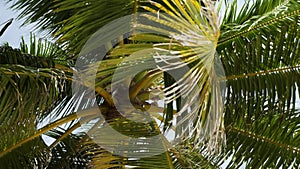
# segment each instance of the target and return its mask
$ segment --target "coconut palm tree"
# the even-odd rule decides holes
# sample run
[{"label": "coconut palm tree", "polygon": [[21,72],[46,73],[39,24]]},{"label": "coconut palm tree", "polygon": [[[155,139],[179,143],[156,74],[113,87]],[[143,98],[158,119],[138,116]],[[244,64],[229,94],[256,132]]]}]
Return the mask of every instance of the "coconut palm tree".
[{"label": "coconut palm tree", "polygon": [[[265,0],[245,1],[238,10],[237,0],[219,2],[203,0],[148,0],[144,1],[132,0],[52,0],[29,1],[18,0],[13,3],[13,9],[22,11],[19,17],[25,19],[25,23],[36,23],[38,29],[47,32],[55,43],[39,40],[32,36],[29,45],[23,39],[19,49],[14,49],[7,44],[0,46],[0,133],[0,168],[195,168],[297,168],[300,164],[299,86],[300,0]],[[129,20],[123,19],[131,27],[129,32],[117,32],[124,26],[118,22],[111,22],[130,14]],[[115,28],[104,33],[97,31],[112,23],[117,23]],[[118,35],[106,42],[105,35]],[[172,143],[168,133],[174,133]],[[101,40],[90,44],[92,38]],[[104,56],[99,60],[93,59],[100,55]],[[86,75],[94,75],[92,80]]]}]

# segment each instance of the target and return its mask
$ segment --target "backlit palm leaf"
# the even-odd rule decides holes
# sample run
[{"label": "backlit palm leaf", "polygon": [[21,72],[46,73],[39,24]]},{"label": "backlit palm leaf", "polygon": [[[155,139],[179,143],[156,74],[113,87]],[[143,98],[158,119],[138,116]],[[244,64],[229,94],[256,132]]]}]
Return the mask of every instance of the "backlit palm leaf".
[{"label": "backlit palm leaf", "polygon": [[216,48],[220,32],[218,22],[218,18],[213,1],[203,1],[205,6],[202,6],[200,1],[193,0],[189,1],[164,1],[161,3],[149,1],[153,7],[143,6],[145,10],[149,10],[152,14],[141,15],[149,20],[147,23],[155,23],[148,25],[145,23],[137,24],[137,30],[141,29],[143,31],[147,30],[154,32],[158,35],[169,38],[169,42],[153,44],[156,51],[154,58],[158,66],[158,70],[164,71],[174,76],[174,72],[180,72],[175,82],[163,89],[166,104],[170,103],[179,98],[183,101],[182,105],[178,111],[177,117],[173,124],[177,132],[176,141],[181,141],[187,138],[187,136],[193,136],[195,141],[194,144],[198,146],[201,143],[206,143],[209,139],[208,146],[210,151],[216,151],[222,144],[225,139],[224,134],[223,122],[222,101],[218,79],[215,68]]}]

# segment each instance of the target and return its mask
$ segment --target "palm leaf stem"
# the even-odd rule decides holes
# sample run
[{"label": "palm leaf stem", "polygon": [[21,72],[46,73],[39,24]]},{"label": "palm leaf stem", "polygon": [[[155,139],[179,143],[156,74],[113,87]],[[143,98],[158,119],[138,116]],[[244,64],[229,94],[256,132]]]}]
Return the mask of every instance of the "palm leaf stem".
[{"label": "palm leaf stem", "polygon": [[222,78],[221,80],[223,81],[223,80],[227,81],[225,80],[231,80],[240,78],[253,77],[259,75],[269,74],[277,72],[287,71],[291,71],[296,69],[300,69],[300,65],[295,66],[281,68],[268,70],[264,70],[257,72],[251,73],[238,75],[234,75]]},{"label": "palm leaf stem", "polygon": [[164,152],[168,160],[168,162],[170,169],[174,169],[173,163],[168,150],[171,146],[172,147],[167,139],[163,136],[159,127],[156,121],[154,119],[154,124],[156,129],[160,134],[160,136],[162,140],[163,145],[165,149],[165,152]]},{"label": "palm leaf stem", "polygon": [[[37,73],[39,77],[53,78],[52,77],[54,76],[50,73],[43,73],[43,70],[61,70],[59,69],[52,69],[54,68],[46,69],[42,69],[40,68],[36,70],[38,71],[31,72],[25,71],[27,72],[21,71],[11,71],[10,69],[6,69],[0,68],[2,74],[10,75],[27,76],[37,76]],[[113,106],[113,100],[110,94],[104,89],[98,86],[96,87],[95,88],[95,92],[96,92],[100,95],[106,100],[109,105],[109,106]],[[76,81],[73,77],[63,76],[59,78],[64,78],[62,79],[66,80],[81,84],[87,87],[91,86],[85,82],[81,81]],[[23,68],[25,68],[21,66],[21,65],[19,66]]]},{"label": "palm leaf stem", "polygon": [[49,149],[51,149],[56,146],[59,142],[68,136],[75,130],[81,126],[82,121],[78,122],[66,131],[65,131],[63,135],[62,135],[52,143],[49,147]]},{"label": "palm leaf stem", "polygon": [[1,152],[0,153],[0,157],[1,157],[6,154],[19,147],[28,142],[53,129],[61,125],[72,121],[80,118],[85,117],[91,116],[94,118],[99,116],[97,112],[98,108],[91,108],[93,109],[83,110],[83,111],[72,114],[58,120],[52,123],[47,125],[44,127],[40,129],[34,134],[15,144],[5,149]]},{"label": "palm leaf stem", "polygon": [[72,127],[65,131],[63,135],[62,135],[52,143],[49,147],[49,149],[51,149],[56,146],[59,142],[71,134],[74,130],[78,129],[81,125],[82,124],[86,122],[88,122],[93,119],[94,119],[94,116],[90,116],[86,118],[81,120],[74,125]]},{"label": "palm leaf stem", "polygon": [[130,98],[132,101],[145,86],[146,85],[150,84],[157,79],[157,75],[158,75],[163,71],[159,70],[155,70],[148,73],[148,74],[143,77],[144,78],[140,80],[140,82],[133,87],[130,91]]},{"label": "palm leaf stem", "polygon": [[290,145],[277,142],[266,137],[259,135],[256,134],[245,130],[230,126],[228,126],[227,129],[228,131],[235,132],[239,134],[241,134],[254,139],[264,141],[262,142],[267,142],[278,147],[294,152],[300,153],[300,148],[294,147]]},{"label": "palm leaf stem", "polygon": [[285,19],[292,16],[296,16],[300,14],[300,10],[295,10],[297,11],[293,11],[280,16],[267,21],[263,23],[257,25],[253,27],[242,31],[235,34],[224,39],[221,39],[218,43],[218,45],[221,45],[231,41],[238,37],[240,37],[251,32],[257,31],[258,30],[264,27],[266,27],[270,25],[276,24],[276,23]]}]

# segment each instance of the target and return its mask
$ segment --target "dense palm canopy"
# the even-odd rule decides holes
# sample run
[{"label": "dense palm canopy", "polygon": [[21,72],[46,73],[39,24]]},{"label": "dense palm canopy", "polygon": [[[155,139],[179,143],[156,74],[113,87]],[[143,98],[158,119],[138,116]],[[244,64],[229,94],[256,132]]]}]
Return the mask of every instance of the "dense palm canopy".
[{"label": "dense palm canopy", "polygon": [[[264,0],[246,1],[238,12],[237,1],[159,0],[33,0],[16,0],[12,8],[22,11],[19,17],[26,19],[24,24],[35,23],[37,29],[47,32],[54,43],[32,37],[29,45],[22,41],[19,49],[14,49],[7,44],[0,46],[0,168],[125,168],[130,167],[145,168],[237,168],[243,166],[249,168],[296,168],[300,166],[300,105],[299,101],[300,33],[300,0]],[[142,12],[148,12],[143,17],[152,23],[164,25],[163,29],[156,29],[134,19],[132,23],[143,29],[154,30],[158,34],[129,34],[110,42],[103,42],[104,47],[111,46],[101,63],[95,62],[97,66],[94,90],[96,98],[84,100],[85,93],[72,91],[72,83],[87,91],[91,84],[73,78],[80,70],[76,68],[76,60],[87,57],[80,52],[88,40],[98,29],[111,22],[126,15],[136,15]],[[135,110],[128,109],[129,114],[140,119],[156,119],[146,123],[135,122],[122,116],[115,105],[112,76],[122,77],[122,71],[140,63],[152,64],[153,57],[159,61],[166,60],[173,65],[164,64],[157,68],[152,68],[139,72],[131,81],[128,87],[130,102]],[[104,145],[108,142],[113,142],[113,136],[101,133],[99,129],[106,125],[112,126],[118,132],[138,139],[132,148],[125,142],[126,151],[111,152]],[[154,148],[144,137],[160,136],[159,143],[165,151],[147,157],[146,151]],[[161,134],[169,131],[176,131],[176,138],[183,141],[173,147]],[[148,102],[160,99],[150,93],[161,87],[162,94],[165,99],[165,106]],[[190,71],[184,71],[181,79],[172,79],[172,72],[182,72],[181,65],[188,67]],[[137,51],[152,50],[159,51],[159,56],[143,55]],[[217,70],[218,60],[222,62],[224,69],[221,77]],[[106,142],[100,145],[93,141],[97,137],[101,137]],[[46,137],[54,139],[54,143],[47,141]],[[134,154],[136,158],[129,158],[127,154]],[[124,58],[128,59],[126,64],[121,64]],[[221,88],[215,82],[226,85]],[[225,12],[216,8],[223,6]],[[173,58],[181,58],[181,63]],[[97,55],[94,51],[88,55]]]}]

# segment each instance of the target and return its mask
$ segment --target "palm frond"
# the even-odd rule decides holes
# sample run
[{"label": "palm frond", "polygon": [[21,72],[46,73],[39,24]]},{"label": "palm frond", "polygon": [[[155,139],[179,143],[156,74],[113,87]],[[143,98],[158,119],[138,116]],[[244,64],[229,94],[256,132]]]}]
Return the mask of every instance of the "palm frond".
[{"label": "palm frond", "polygon": [[[167,73],[176,78],[174,84],[170,85],[165,80],[165,87],[164,91],[165,103],[169,105],[177,99],[181,98],[182,104],[177,114],[178,118],[172,123],[177,129],[177,141],[184,140],[186,136],[194,136],[195,141],[195,145],[210,140],[209,144],[209,149],[214,150],[224,139],[222,124],[222,111],[220,90],[215,82],[216,77],[214,64],[215,62],[215,49],[219,35],[219,28],[217,16],[215,9],[214,2],[208,1],[176,1],[172,2],[166,1],[160,2],[149,1],[152,6],[142,6],[153,14],[144,14],[140,17],[145,17],[148,22],[139,24],[137,31],[140,29],[144,32],[150,31],[163,38],[169,38],[169,42],[153,44],[156,51],[154,57],[155,61],[158,65],[158,69]],[[195,124],[193,126],[186,124]],[[148,24],[153,22],[156,24]]]},{"label": "palm frond", "polygon": [[[88,163],[88,158],[85,158],[83,152],[81,145],[82,145],[82,140],[86,135],[82,133],[73,134],[71,133],[66,137],[61,140],[58,144],[53,147],[50,146],[45,148],[43,151],[50,152],[51,156],[49,160],[48,168],[86,168],[86,167]],[[50,131],[44,134],[49,137],[57,140],[61,138],[67,131],[66,129],[62,128],[58,128]]]},{"label": "palm frond", "polygon": [[0,25],[0,26],[4,24],[6,24],[1,28],[0,33],[0,37],[3,35],[6,30],[11,24],[13,20],[13,18],[4,23]]},{"label": "palm frond", "polygon": [[[295,17],[299,16],[300,12],[300,0],[278,0],[274,1],[264,0],[258,0],[253,3],[248,2],[244,4],[239,15],[238,16],[237,9],[237,2],[229,4],[224,17],[221,30],[222,32],[219,42],[219,46],[225,45],[227,43],[237,38],[238,39],[245,37],[255,37],[259,33],[279,31],[282,28],[277,26],[283,23],[292,23]],[[238,42],[237,40],[234,41]]]},{"label": "palm frond", "polygon": [[[67,67],[54,62],[54,59],[31,55],[16,49],[13,49],[7,45],[5,45],[0,47],[0,73],[1,82],[0,86],[1,108],[1,140],[0,147],[2,155],[7,154],[7,150],[12,150],[11,154],[14,154],[16,148],[25,151],[25,147],[30,145],[35,148],[37,155],[35,155],[28,150],[28,154],[31,158],[19,154],[17,157],[21,162],[21,159],[29,161],[27,166],[34,166],[38,160],[38,154],[39,150],[45,147],[42,139],[37,136],[23,143],[22,147],[17,148],[19,143],[24,140],[35,134],[41,121],[50,114],[55,107],[67,96],[68,90],[66,87],[70,83],[68,79],[71,72],[69,71],[64,72],[64,70],[71,70]],[[9,164],[5,159],[9,159],[10,155],[6,155],[1,158],[2,162],[6,162],[8,166],[13,164],[12,160]],[[38,42],[37,47],[41,47],[42,42]],[[58,69],[57,67],[65,69]],[[42,155],[40,159],[44,158]],[[16,147],[13,149],[10,147]]]},{"label": "palm frond", "polygon": [[23,146],[18,148],[0,158],[0,161],[1,167],[6,168],[31,168],[36,167],[43,168],[47,167],[49,162],[50,156],[49,152],[45,152],[41,150],[43,150],[48,146],[44,144],[44,140],[40,137],[37,138],[23,145],[25,146]]},{"label": "palm frond", "polygon": [[[73,54],[79,54],[83,46],[91,36],[93,34],[103,26],[108,23],[114,20],[133,13],[137,5],[134,0],[113,0],[115,1],[99,0],[86,1],[78,0],[70,0],[66,1],[62,0],[56,1],[39,1],[35,3],[31,1],[25,1],[21,0],[13,3],[12,7],[22,11],[19,16],[19,18],[26,18],[25,23],[36,23],[38,29],[47,31],[51,33],[53,38],[60,44],[68,48],[67,51]],[[8,0],[9,3],[12,0]]]},{"label": "palm frond", "polygon": [[[299,121],[298,116],[299,112],[297,102],[299,98],[299,91],[298,87],[299,83],[299,18],[299,1],[276,1],[271,5],[267,5],[267,1],[258,1],[253,4],[245,4],[239,17],[234,13],[235,7],[229,8],[227,17],[223,22],[223,26],[224,32],[219,42],[218,51],[221,57],[226,74],[227,88],[225,107],[225,126],[227,130],[227,144],[226,148],[221,155],[214,158],[220,164],[227,162],[227,168],[237,168],[243,166],[249,167],[280,168],[295,167],[299,164],[298,160],[299,152],[298,125]],[[234,26],[228,29],[231,24],[240,26]]]},{"label": "palm frond", "polygon": [[20,45],[20,49],[22,53],[30,54],[32,56],[47,58],[54,60],[55,63],[63,65],[69,65],[69,67],[72,63],[70,62],[73,60],[68,59],[68,57],[67,52],[60,47],[56,44],[52,42],[50,42],[44,39],[37,39],[35,35],[31,33],[30,36],[30,43],[28,44],[25,43],[25,40],[23,36]]}]

